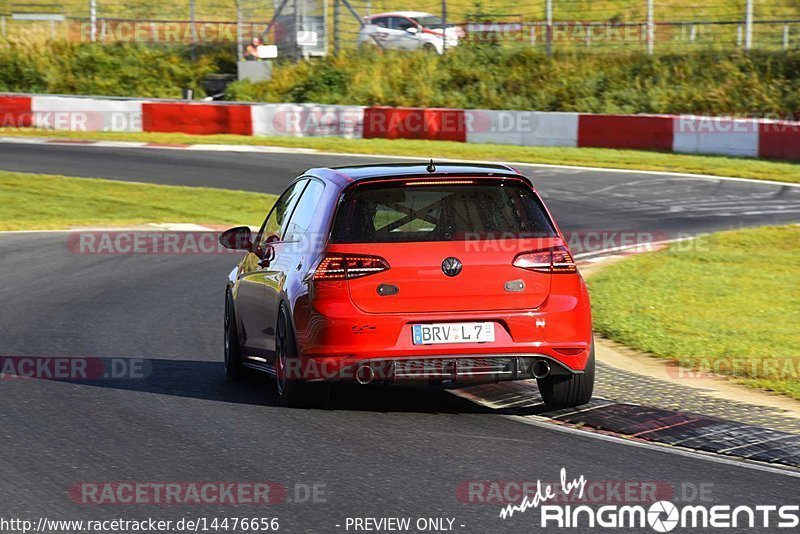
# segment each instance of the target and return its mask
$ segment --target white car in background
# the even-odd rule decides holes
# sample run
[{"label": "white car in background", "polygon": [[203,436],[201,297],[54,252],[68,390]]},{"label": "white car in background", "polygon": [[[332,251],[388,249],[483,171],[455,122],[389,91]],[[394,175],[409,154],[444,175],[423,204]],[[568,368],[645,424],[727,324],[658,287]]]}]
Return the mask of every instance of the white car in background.
[{"label": "white car in background", "polygon": [[430,13],[411,11],[398,11],[373,15],[365,18],[365,24],[360,31],[358,39],[359,45],[380,43],[384,49],[407,50],[429,50],[441,54],[449,47],[454,47],[465,34],[462,28],[452,24],[444,25],[441,18]]}]

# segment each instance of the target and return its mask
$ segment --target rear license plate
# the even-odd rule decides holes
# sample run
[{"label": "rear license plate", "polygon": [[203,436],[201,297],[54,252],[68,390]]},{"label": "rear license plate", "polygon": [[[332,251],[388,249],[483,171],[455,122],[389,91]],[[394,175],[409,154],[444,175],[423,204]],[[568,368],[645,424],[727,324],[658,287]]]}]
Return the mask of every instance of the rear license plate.
[{"label": "rear license plate", "polygon": [[448,323],[426,324],[416,324],[412,326],[412,339],[414,345],[440,344],[451,343],[477,343],[494,342],[495,338],[494,331],[494,323],[490,322],[474,323]]}]

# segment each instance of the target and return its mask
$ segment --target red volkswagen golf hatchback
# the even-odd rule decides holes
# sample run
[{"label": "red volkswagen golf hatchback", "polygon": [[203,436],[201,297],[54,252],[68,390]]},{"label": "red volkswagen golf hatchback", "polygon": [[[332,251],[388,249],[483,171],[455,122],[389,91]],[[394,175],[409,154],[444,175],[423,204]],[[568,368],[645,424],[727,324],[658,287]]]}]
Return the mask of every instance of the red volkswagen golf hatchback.
[{"label": "red volkswagen golf hatchback", "polygon": [[291,183],[275,204],[255,238],[248,227],[230,228],[219,237],[225,247],[247,251],[228,278],[225,313],[225,366],[228,379],[237,379],[245,366],[274,375],[279,399],[286,405],[307,404],[317,389],[332,382],[385,383],[423,382],[456,386],[497,381],[536,379],[544,402],[555,407],[586,404],[592,396],[595,366],[588,292],[559,230],[530,181],[507,165],[430,164],[393,164],[311,169]]}]

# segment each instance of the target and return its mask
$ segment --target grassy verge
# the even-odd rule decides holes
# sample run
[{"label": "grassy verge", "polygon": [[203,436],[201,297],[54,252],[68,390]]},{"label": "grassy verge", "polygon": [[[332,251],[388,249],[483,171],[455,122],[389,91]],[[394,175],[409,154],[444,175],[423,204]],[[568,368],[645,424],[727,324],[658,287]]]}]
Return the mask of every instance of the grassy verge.
[{"label": "grassy verge", "polygon": [[581,148],[537,147],[408,140],[270,137],[260,137],[229,135],[215,135],[203,136],[174,133],[136,133],[47,131],[32,129],[0,128],[0,136],[17,136],[126,141],[185,144],[227,144],[273,146],[292,148],[306,148],[335,153],[377,154],[455,159],[506,161],[539,164],[549,164],[692,173],[800,183],[800,164],[744,158],[685,155],[645,151]]},{"label": "grassy verge", "polygon": [[796,323],[800,314],[800,264],[800,225],[731,231],[704,237],[689,243],[678,243],[661,252],[637,256],[606,268],[590,279],[596,329],[611,338],[627,345],[670,360],[676,360],[690,369],[717,372],[733,376],[749,386],[782,393],[800,400],[800,332]]},{"label": "grassy verge", "polygon": [[238,225],[236,224],[260,225],[276,197],[272,195],[196,187],[183,187],[117,182],[106,180],[20,173],[0,171],[0,230],[61,229],[73,226],[122,226],[157,222]]}]

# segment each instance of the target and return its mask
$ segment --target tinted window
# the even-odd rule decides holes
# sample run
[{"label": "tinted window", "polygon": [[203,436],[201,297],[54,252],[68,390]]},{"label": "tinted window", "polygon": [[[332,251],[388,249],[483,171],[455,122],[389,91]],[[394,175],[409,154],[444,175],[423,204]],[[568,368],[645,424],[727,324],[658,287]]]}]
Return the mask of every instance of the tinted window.
[{"label": "tinted window", "polygon": [[426,28],[439,29],[442,27],[442,19],[436,16],[423,16],[421,17],[416,17],[415,20],[422,26]]},{"label": "tinted window", "polygon": [[387,17],[378,17],[371,20],[371,24],[384,28],[389,28],[389,18]]},{"label": "tinted window", "polygon": [[262,245],[270,235],[277,235],[282,237],[282,230],[287,217],[308,180],[300,180],[294,184],[278,199],[263,226],[260,234],[259,245]]},{"label": "tinted window", "polygon": [[307,230],[315,214],[324,188],[323,184],[315,180],[310,180],[308,185],[302,195],[293,212],[285,232],[284,241],[296,241],[300,240]]},{"label": "tinted window", "polygon": [[541,204],[529,188],[517,183],[504,183],[498,182],[490,184],[424,185],[416,186],[376,185],[355,187],[347,192],[337,212],[331,239],[335,243],[407,242],[542,237],[555,236],[555,232]]},{"label": "tinted window", "polygon": [[415,26],[415,24],[409,20],[405,18],[401,17],[392,17],[391,24],[393,29],[402,30],[406,30],[411,27]]}]

